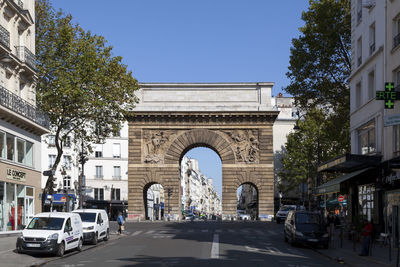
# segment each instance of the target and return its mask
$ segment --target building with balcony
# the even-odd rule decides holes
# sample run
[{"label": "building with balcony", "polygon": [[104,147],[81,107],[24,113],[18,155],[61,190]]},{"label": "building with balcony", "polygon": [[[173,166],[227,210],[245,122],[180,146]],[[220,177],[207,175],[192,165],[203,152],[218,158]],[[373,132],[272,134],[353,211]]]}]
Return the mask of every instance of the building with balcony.
[{"label": "building with balcony", "polygon": [[317,188],[316,194],[335,193],[347,194],[347,218],[350,223],[356,217],[369,219],[375,224],[374,228],[376,232],[385,232],[391,236],[392,245],[399,244],[400,234],[397,230],[400,226],[400,136],[400,102],[392,99],[381,100],[377,97],[381,91],[400,93],[400,1],[396,0],[375,1],[352,0],[351,4],[352,50],[352,71],[349,79],[350,89],[350,119],[351,153],[321,164],[317,170],[327,172],[343,172],[341,176]]},{"label": "building with balcony", "polygon": [[41,202],[39,198],[41,191],[41,135],[49,133],[49,119],[45,114],[37,109],[35,85],[36,76],[35,67],[35,27],[34,23],[35,13],[33,0],[2,0],[0,7],[0,133],[0,231],[9,231],[22,229],[36,213],[41,212]]}]

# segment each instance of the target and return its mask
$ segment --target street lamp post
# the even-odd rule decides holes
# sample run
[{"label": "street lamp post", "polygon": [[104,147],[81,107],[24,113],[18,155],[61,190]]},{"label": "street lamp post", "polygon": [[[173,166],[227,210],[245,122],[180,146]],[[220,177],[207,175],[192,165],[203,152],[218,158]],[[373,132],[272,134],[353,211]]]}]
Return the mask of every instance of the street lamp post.
[{"label": "street lamp post", "polygon": [[84,168],[85,162],[89,159],[86,157],[88,152],[84,151],[84,142],[82,137],[81,151],[80,153],[79,164],[80,162],[82,167],[81,171],[81,175],[79,177],[79,191],[78,189],[79,195],[79,208],[82,209],[83,205],[83,193],[85,186],[85,181]]}]

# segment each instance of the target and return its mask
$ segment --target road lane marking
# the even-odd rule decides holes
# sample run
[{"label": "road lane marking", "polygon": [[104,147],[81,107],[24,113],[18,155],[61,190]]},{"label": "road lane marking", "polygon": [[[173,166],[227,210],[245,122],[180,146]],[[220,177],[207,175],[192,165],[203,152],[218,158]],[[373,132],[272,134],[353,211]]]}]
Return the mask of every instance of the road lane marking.
[{"label": "road lane marking", "polygon": [[228,232],[232,233],[236,232],[232,229],[228,229]]},{"label": "road lane marking", "polygon": [[204,233],[209,231],[207,230],[209,229],[204,229],[200,231]]},{"label": "road lane marking", "polygon": [[271,230],[268,230],[268,232],[272,235],[277,235],[277,233]]},{"label": "road lane marking", "polygon": [[259,235],[265,235],[263,234],[265,233],[260,230],[255,230],[255,232]]},{"label": "road lane marking", "polygon": [[154,230],[149,230],[151,231],[146,232],[146,234],[150,234],[154,233]]},{"label": "road lane marking", "polygon": [[216,229],[215,232],[217,233],[221,233],[221,229]]},{"label": "road lane marking", "polygon": [[215,259],[219,259],[219,234],[214,234],[213,236],[213,240],[211,252],[211,258]]},{"label": "road lane marking", "polygon": [[140,234],[142,231],[137,231],[133,233],[132,232],[131,236],[135,236]]}]

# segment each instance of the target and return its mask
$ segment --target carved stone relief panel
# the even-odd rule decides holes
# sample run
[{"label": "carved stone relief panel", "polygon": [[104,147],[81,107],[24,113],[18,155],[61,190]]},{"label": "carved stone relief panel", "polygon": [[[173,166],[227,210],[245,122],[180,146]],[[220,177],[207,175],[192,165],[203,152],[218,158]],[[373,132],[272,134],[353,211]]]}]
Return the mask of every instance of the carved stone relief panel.
[{"label": "carved stone relief panel", "polygon": [[144,163],[155,164],[160,164],[164,163],[164,155],[166,150],[169,146],[175,137],[178,133],[178,131],[170,130],[144,130],[143,133],[142,151],[143,151],[142,159]]},{"label": "carved stone relief panel", "polygon": [[227,137],[227,140],[231,141],[231,146],[235,154],[236,162],[241,163],[259,163],[259,147],[258,134],[258,130],[224,130],[222,131],[218,131]]}]

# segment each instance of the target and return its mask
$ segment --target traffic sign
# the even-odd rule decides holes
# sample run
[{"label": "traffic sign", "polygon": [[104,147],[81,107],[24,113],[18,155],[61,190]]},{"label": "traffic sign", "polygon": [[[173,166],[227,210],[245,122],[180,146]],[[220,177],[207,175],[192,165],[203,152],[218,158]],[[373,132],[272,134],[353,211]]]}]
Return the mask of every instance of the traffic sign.
[{"label": "traffic sign", "polygon": [[343,202],[345,198],[343,195],[340,195],[338,198],[339,203],[340,202]]}]

